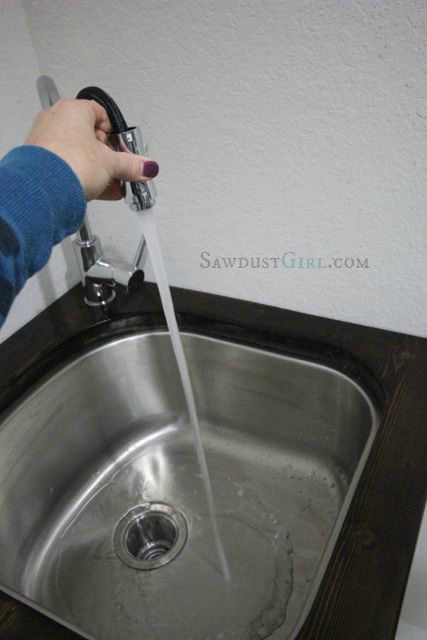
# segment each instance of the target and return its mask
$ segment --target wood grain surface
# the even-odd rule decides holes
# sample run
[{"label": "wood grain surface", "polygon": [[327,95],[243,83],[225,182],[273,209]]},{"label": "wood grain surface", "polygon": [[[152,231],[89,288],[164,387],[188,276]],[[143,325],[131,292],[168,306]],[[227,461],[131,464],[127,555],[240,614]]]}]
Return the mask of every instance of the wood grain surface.
[{"label": "wood grain surface", "polygon": [[[393,640],[427,495],[427,340],[232,299],[179,289],[173,291],[180,328],[195,331],[325,363],[353,377],[373,395],[382,411],[383,419],[330,562],[313,606],[297,640]],[[80,284],[76,286],[0,346],[0,410],[4,410],[45,373],[71,355],[114,336],[165,325],[156,286],[143,283],[132,295],[119,294],[114,304],[106,312],[84,306]],[[0,591],[0,640],[71,640],[80,636]]]}]

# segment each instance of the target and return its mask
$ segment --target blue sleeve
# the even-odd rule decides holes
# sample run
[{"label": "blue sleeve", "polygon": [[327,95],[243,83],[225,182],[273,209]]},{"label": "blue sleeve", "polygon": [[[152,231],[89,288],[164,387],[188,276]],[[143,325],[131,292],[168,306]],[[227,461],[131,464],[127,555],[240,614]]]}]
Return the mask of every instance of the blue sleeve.
[{"label": "blue sleeve", "polygon": [[15,148],[0,161],[0,327],[3,322],[15,297],[28,278],[41,269],[48,261],[53,245],[60,242],[66,236],[77,231],[82,224],[86,208],[86,200],[80,181],[69,165],[54,153],[40,147],[28,145]]}]

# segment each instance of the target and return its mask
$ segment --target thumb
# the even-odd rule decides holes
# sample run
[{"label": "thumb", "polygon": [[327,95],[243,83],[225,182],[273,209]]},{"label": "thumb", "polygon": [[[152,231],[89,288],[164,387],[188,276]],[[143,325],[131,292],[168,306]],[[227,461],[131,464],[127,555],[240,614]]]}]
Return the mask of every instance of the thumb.
[{"label": "thumb", "polygon": [[157,176],[159,169],[158,163],[148,158],[148,157],[136,155],[129,152],[116,152],[111,150],[110,160],[111,164],[112,178],[124,181],[134,181],[149,180]]}]

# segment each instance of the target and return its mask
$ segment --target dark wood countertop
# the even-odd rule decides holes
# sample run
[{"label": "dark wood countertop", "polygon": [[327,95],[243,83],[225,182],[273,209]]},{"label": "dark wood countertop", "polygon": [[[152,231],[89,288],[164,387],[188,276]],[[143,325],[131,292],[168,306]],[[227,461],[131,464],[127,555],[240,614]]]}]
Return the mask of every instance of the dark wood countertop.
[{"label": "dark wood countertop", "polygon": [[[330,364],[356,379],[375,396],[383,411],[383,419],[317,597],[297,640],[393,640],[427,495],[427,340],[419,338],[198,292],[175,289],[173,295],[181,328],[235,340]],[[130,296],[120,295],[106,312],[84,306],[80,284],[68,292],[0,346],[0,410],[4,409],[41,376],[68,356],[103,339],[149,327],[165,326],[155,285],[143,284]],[[72,640],[80,636],[0,591],[0,640]]]}]

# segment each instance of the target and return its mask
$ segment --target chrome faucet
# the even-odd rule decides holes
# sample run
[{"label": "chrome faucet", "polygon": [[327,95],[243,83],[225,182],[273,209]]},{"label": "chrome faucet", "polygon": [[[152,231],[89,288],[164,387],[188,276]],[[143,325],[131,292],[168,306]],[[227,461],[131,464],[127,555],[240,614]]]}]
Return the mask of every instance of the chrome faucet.
[{"label": "chrome faucet", "polygon": [[[99,238],[91,233],[86,217],[73,242],[76,258],[80,269],[81,279],[85,293],[85,302],[90,306],[104,306],[112,302],[115,297],[115,289],[118,285],[127,292],[133,280],[143,279],[144,275],[140,267],[145,247],[145,239],[141,237],[133,263],[129,263],[109,258],[103,255]],[[133,211],[141,211],[152,207],[155,202],[154,187],[144,182],[132,182],[125,185],[126,201]],[[144,151],[141,132],[137,126],[122,133],[110,134],[109,141],[112,147],[119,151],[125,151],[143,155]],[[53,79],[48,76],[40,76],[37,81],[37,88],[42,108],[48,108],[61,98]]]}]

